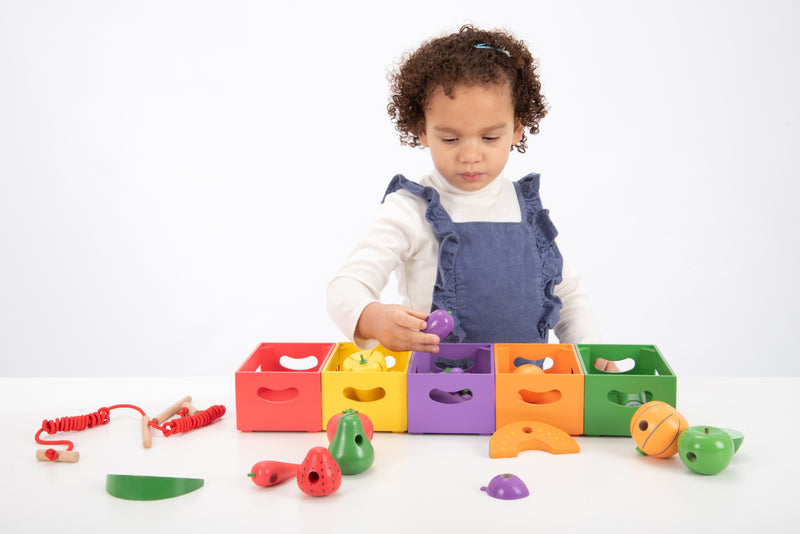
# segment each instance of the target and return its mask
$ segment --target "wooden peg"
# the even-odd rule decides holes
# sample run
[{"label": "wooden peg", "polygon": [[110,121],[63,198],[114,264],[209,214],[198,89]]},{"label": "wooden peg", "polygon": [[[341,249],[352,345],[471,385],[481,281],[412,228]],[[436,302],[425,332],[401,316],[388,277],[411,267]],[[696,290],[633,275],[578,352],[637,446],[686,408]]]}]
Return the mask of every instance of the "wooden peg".
[{"label": "wooden peg", "polygon": [[147,449],[151,448],[152,442],[151,435],[151,431],[148,418],[146,415],[142,417],[142,441],[143,447]]},{"label": "wooden peg", "polygon": [[68,462],[73,463],[78,462],[79,458],[79,451],[54,451],[56,455],[55,459],[51,459],[47,454],[48,450],[42,449],[38,449],[36,452],[36,459],[40,461],[45,461]]},{"label": "wooden peg", "polygon": [[174,404],[162,412],[155,418],[156,422],[160,425],[165,421],[176,414],[181,408],[184,402],[191,403],[192,399],[191,396],[186,396],[178,401]]},{"label": "wooden peg", "polygon": [[188,412],[187,411],[187,416],[190,416],[194,415],[200,411],[189,402],[183,402],[182,404],[182,408],[186,408]]}]

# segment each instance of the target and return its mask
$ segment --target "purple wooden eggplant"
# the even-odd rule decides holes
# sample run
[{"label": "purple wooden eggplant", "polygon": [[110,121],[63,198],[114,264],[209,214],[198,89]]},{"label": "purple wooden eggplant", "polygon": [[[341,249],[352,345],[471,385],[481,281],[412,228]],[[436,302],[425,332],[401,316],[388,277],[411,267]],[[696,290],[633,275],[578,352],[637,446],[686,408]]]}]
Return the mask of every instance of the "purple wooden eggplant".
[{"label": "purple wooden eggplant", "polygon": [[437,309],[430,314],[426,320],[427,324],[427,328],[423,332],[437,335],[443,341],[452,330],[454,326],[454,321],[452,315],[448,311],[441,309]]}]

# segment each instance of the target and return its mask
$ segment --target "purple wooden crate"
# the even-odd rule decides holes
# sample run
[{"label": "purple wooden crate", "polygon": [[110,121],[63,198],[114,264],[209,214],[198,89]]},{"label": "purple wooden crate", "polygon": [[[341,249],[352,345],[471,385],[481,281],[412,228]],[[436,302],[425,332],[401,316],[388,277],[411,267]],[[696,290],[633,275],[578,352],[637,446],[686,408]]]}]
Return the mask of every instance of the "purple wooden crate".
[{"label": "purple wooden crate", "polygon": [[[492,434],[495,430],[495,381],[493,344],[450,344],[442,343],[438,354],[413,352],[407,377],[408,395],[408,433],[420,433]],[[452,367],[448,373],[441,367]],[[463,371],[458,364],[466,366]]]}]

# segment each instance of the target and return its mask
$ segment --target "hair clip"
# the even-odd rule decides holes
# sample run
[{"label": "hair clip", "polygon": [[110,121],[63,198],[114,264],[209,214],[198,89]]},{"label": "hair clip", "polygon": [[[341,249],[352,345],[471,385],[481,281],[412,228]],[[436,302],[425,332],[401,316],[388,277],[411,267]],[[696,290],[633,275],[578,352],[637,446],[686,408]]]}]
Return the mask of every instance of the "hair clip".
[{"label": "hair clip", "polygon": [[502,53],[511,58],[511,53],[505,49],[501,47],[494,47],[485,43],[474,44],[474,48],[481,49],[494,50]]}]

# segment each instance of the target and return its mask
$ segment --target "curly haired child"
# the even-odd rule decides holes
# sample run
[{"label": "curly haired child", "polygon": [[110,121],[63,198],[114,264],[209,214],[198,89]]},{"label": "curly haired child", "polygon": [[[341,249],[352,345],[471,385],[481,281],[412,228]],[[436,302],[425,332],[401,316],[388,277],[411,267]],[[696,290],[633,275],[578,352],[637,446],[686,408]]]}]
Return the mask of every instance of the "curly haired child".
[{"label": "curly haired child", "polygon": [[[415,182],[398,175],[391,180],[374,222],[326,289],[329,315],[345,335],[363,349],[381,344],[389,350],[437,352],[439,342],[546,342],[551,328],[562,343],[597,343],[599,330],[578,276],[565,266],[555,239],[557,233],[539,196],[539,174],[530,174],[513,183],[502,175],[511,151],[526,152],[527,132],[538,134],[539,122],[548,112],[535,62],[525,44],[505,31],[485,31],[466,25],[456,33],[429,40],[405,58],[391,75],[392,96],[387,109],[404,145],[428,148],[435,170]],[[445,340],[424,332],[429,312],[441,308],[453,313],[455,328]],[[380,302],[380,295],[392,272],[396,274],[403,305]]]}]

